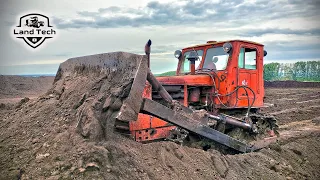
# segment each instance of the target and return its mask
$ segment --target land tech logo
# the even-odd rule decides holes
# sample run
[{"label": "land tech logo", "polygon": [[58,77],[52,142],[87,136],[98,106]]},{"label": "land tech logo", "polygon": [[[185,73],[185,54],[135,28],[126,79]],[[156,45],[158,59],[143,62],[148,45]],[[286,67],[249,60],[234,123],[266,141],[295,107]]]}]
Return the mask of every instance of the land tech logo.
[{"label": "land tech logo", "polygon": [[16,38],[23,39],[27,45],[28,45],[33,48],[36,48],[43,44],[46,39],[54,38],[57,34],[55,29],[50,24],[49,18],[47,16],[40,14],[35,13],[31,13],[20,17],[18,26],[16,26],[13,30],[13,34]]}]

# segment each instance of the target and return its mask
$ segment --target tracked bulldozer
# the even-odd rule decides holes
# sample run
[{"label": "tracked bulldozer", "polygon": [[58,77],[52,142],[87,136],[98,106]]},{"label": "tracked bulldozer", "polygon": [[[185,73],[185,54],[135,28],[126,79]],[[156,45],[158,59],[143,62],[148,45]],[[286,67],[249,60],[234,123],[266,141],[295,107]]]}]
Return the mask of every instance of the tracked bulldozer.
[{"label": "tracked bulldozer", "polygon": [[214,143],[242,152],[251,152],[265,147],[277,139],[277,125],[274,117],[261,114],[259,110],[264,107],[263,59],[267,54],[262,44],[241,40],[219,41],[209,41],[204,44],[189,47],[175,51],[174,55],[178,61],[175,76],[155,77],[150,69],[151,39],[145,46],[146,58],[141,59],[131,86],[130,93],[123,103],[117,116],[114,127],[118,132],[128,135],[137,141],[144,142],[165,139],[182,143],[196,137],[200,137]]}]

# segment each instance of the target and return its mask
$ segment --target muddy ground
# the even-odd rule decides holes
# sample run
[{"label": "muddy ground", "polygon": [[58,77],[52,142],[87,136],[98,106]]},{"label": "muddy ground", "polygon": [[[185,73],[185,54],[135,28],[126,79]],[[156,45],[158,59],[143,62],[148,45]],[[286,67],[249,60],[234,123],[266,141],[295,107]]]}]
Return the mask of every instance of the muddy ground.
[{"label": "muddy ground", "polygon": [[[50,85],[52,80],[39,89],[47,91],[38,91],[39,96],[35,98],[25,99],[21,101],[7,101],[0,109],[0,179],[144,179],[320,179],[320,125],[320,88],[266,88],[266,102],[269,107],[263,108],[263,112],[272,114],[279,119],[281,137],[277,143],[257,152],[242,154],[222,154],[218,151],[213,149],[206,151],[163,141],[144,144],[133,141],[113,131],[112,126],[114,116],[127,95],[128,87],[140,56],[123,53],[109,55],[105,54],[82,58],[62,64],[53,85]],[[106,63],[106,58],[115,60],[129,58],[130,62],[124,61],[125,71],[122,65],[114,61],[110,64]],[[95,66],[83,64],[85,59],[90,59]],[[8,94],[0,96],[1,99],[9,99]],[[15,79],[6,81],[13,83],[19,80],[16,76]],[[23,93],[25,89],[18,89],[18,91]],[[6,89],[9,85],[0,88]]]}]

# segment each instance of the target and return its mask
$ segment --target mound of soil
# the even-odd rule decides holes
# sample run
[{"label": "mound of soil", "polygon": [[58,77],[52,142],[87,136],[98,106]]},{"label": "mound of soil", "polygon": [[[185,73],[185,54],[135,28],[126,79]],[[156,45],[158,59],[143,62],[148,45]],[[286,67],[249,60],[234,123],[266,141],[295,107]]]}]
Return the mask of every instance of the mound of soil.
[{"label": "mound of soil", "polygon": [[0,172],[0,179],[139,179],[287,179],[319,179],[320,175],[319,149],[320,131],[313,131],[302,136],[296,136],[282,140],[266,149],[254,153],[230,155],[224,154],[212,149],[205,151],[164,141],[145,144],[138,143],[113,131],[114,118],[123,102],[127,97],[137,65],[140,60],[146,60],[146,56],[120,52],[116,52],[69,59],[60,65],[58,72],[53,85],[47,92],[36,99],[31,99],[22,103],[13,109],[0,109]]}]

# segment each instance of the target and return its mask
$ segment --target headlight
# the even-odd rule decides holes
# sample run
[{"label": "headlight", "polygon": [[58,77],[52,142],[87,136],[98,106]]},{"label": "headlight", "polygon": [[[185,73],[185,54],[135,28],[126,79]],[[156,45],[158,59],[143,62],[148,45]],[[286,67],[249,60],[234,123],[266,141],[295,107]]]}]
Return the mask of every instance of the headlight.
[{"label": "headlight", "polygon": [[227,53],[229,53],[230,52],[232,48],[232,44],[230,43],[224,43],[223,46],[223,50]]},{"label": "headlight", "polygon": [[182,53],[180,50],[176,50],[174,53],[174,56],[179,59]]},{"label": "headlight", "polygon": [[267,51],[265,49],[264,51],[264,56],[268,55],[267,54]]}]

